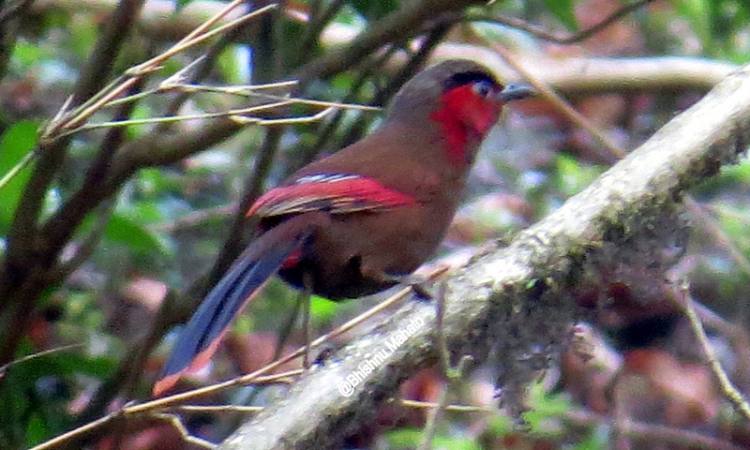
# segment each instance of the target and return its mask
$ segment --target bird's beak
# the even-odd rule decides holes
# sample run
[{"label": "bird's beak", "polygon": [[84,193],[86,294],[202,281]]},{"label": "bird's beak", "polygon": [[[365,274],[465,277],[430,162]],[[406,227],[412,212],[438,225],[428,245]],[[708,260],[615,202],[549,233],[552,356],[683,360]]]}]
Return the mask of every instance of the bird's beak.
[{"label": "bird's beak", "polygon": [[498,96],[500,101],[504,103],[515,100],[523,99],[531,96],[536,95],[536,91],[531,87],[527,85],[523,84],[509,84],[500,92]]}]

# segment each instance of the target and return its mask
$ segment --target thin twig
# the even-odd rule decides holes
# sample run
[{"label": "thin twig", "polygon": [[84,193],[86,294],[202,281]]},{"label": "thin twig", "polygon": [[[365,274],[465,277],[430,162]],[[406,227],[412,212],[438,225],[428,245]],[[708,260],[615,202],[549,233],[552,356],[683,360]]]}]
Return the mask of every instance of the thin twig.
[{"label": "thin twig", "polygon": [[78,344],[72,344],[58,347],[42,351],[28,355],[12,361],[6,364],[0,366],[0,379],[4,376],[8,369],[16,365],[35,359],[59,352],[70,350],[76,348],[80,348],[85,345],[80,343]]},{"label": "thin twig", "polygon": [[[379,108],[364,105],[350,104],[284,97],[251,93],[246,95],[278,100],[273,103],[212,113],[201,113],[177,116],[155,117],[140,119],[119,120],[85,124],[58,134],[57,137],[67,136],[84,131],[105,128],[149,125],[180,122],[194,120],[202,120],[229,117],[242,123],[247,123],[262,126],[312,122],[318,120],[328,114],[331,109],[338,108],[372,111],[379,111]],[[317,106],[326,106],[327,108],[315,115],[280,119],[268,119],[249,117],[243,115],[274,109],[294,104]],[[217,92],[221,88],[212,88]]]},{"label": "thin twig", "polygon": [[109,423],[119,416],[117,414],[113,413],[104,416],[96,420],[74,429],[31,448],[28,450],[48,450],[76,440],[95,430],[100,428]]},{"label": "thin twig", "polygon": [[[491,407],[464,405],[449,404],[444,407],[444,411],[474,413],[497,414],[498,412],[497,408]],[[398,401],[402,406],[417,409],[434,409],[438,407],[438,403],[412,400],[406,399],[402,399]]]},{"label": "thin twig", "polygon": [[675,302],[688,319],[693,333],[698,341],[707,363],[717,379],[720,388],[723,394],[744,417],[750,422],[750,405],[739,390],[734,386],[729,377],[716,356],[715,352],[709,341],[701,321],[694,309],[692,303],[689,293],[687,283],[680,286],[681,295],[680,299],[675,298]]},{"label": "thin twig", "polygon": [[37,149],[32,149],[23,156],[21,160],[0,178],[0,190],[19,173],[30,164],[37,155]]},{"label": "thin twig", "polygon": [[468,365],[474,359],[468,355],[464,355],[459,362],[456,368],[453,368],[450,363],[450,354],[443,329],[444,323],[446,284],[442,282],[438,284],[435,300],[436,312],[435,345],[438,352],[443,376],[445,380],[445,384],[439,396],[437,404],[431,411],[428,417],[421,442],[418,448],[421,450],[428,450],[432,448],[432,441],[437,430],[437,426],[446,408],[449,391],[456,389]]},{"label": "thin twig", "polygon": [[256,413],[262,411],[265,407],[257,406],[226,405],[184,405],[172,408],[176,411],[190,413],[218,413],[222,414],[228,412],[240,413],[244,414],[251,413]]},{"label": "thin twig", "polygon": [[245,97],[249,97],[252,92],[259,90],[275,89],[295,86],[297,81],[291,80],[273,83],[250,85],[215,86],[199,85],[193,82],[187,83],[168,83],[164,82],[155,88],[138,94],[122,97],[111,101],[105,105],[106,108],[143,99],[149,96],[173,92],[177,90],[187,94],[191,93],[200,92],[218,93]]},{"label": "thin twig", "polygon": [[437,425],[441,419],[444,412],[447,408],[447,404],[448,394],[450,390],[455,390],[458,386],[467,367],[474,359],[468,355],[464,355],[455,368],[450,367],[450,372],[447,376],[446,384],[440,394],[438,401],[431,411],[428,417],[423,434],[422,440],[418,448],[421,450],[428,450],[432,448],[431,444],[437,429]]},{"label": "thin twig", "polygon": [[565,115],[572,122],[589,133],[593,137],[603,145],[610,153],[618,158],[623,158],[627,153],[607,136],[592,122],[586,117],[580,113],[544,82],[535,76],[523,66],[513,53],[501,45],[492,46],[508,64],[510,66],[525,79],[553,105],[557,109]]},{"label": "thin twig", "polygon": [[315,114],[308,116],[301,116],[284,118],[266,119],[236,115],[230,116],[230,119],[243,124],[252,124],[260,126],[273,126],[297,124],[306,124],[316,122],[322,119],[336,109],[332,107],[329,107]]},{"label": "thin twig", "polygon": [[179,433],[181,437],[186,443],[195,445],[196,446],[207,449],[214,449],[218,446],[206,440],[191,435],[178,416],[166,413],[159,413],[151,416],[164,421],[173,426],[174,429]]},{"label": "thin twig", "polygon": [[435,333],[436,347],[439,354],[440,365],[443,376],[447,379],[450,377],[451,373],[450,354],[445,336],[443,331],[445,310],[445,295],[446,287],[444,282],[438,283],[435,299],[436,315]]},{"label": "thin twig", "polygon": [[161,54],[126,71],[126,75],[136,77],[153,70],[159,66],[165,61],[173,56],[186,50],[216,35],[220,34],[245,22],[268,12],[276,8],[277,4],[271,4],[250,12],[209,31],[205,31],[215,23],[238,6],[245,2],[243,0],[235,0],[219,13],[207,21],[169,49]]}]

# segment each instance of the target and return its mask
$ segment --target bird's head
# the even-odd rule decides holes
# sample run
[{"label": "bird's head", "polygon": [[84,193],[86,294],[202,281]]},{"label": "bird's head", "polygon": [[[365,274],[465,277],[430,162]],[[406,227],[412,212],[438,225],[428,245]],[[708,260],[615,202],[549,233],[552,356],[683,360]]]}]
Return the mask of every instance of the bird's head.
[{"label": "bird's head", "polygon": [[488,69],[472,61],[466,60],[449,60],[428,68],[406,83],[394,98],[386,120],[391,121],[423,122],[424,127],[436,126],[446,143],[446,150],[451,161],[457,164],[464,165],[473,161],[474,153],[479,144],[499,118],[504,105],[511,101],[525,98],[533,94],[533,90],[525,85],[512,84],[506,86],[497,81]]}]

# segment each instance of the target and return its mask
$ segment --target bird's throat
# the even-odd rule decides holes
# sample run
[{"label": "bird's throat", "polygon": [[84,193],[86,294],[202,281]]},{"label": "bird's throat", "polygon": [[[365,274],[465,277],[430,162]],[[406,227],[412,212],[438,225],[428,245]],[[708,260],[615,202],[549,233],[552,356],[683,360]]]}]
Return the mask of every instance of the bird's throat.
[{"label": "bird's throat", "polygon": [[467,165],[472,164],[476,146],[478,145],[495,122],[497,115],[493,106],[479,102],[469,88],[461,87],[453,90],[443,96],[440,108],[431,114],[430,118],[440,126],[440,130],[446,142],[446,151],[449,162],[456,167],[463,168]]},{"label": "bird's throat", "polygon": [[446,107],[435,112],[432,117],[440,126],[442,134],[447,144],[446,151],[449,162],[454,166],[461,167],[470,162],[468,156],[469,151],[468,147],[469,139],[469,133],[465,126],[458,120],[454,116]]}]

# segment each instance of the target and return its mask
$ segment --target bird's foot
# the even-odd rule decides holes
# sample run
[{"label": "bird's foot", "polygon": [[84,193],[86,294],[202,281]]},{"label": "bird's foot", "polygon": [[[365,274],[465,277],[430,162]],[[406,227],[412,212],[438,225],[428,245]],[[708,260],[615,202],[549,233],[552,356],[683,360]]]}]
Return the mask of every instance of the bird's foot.
[{"label": "bird's foot", "polygon": [[434,297],[428,286],[431,282],[427,277],[414,274],[409,274],[407,275],[398,275],[392,276],[391,280],[396,282],[401,285],[410,287],[418,300],[425,301],[431,301]]}]

